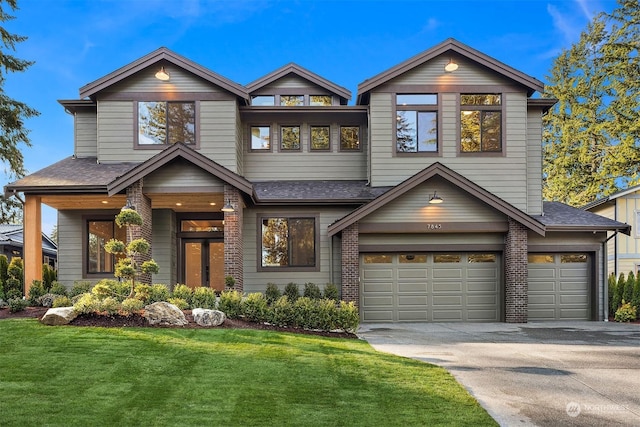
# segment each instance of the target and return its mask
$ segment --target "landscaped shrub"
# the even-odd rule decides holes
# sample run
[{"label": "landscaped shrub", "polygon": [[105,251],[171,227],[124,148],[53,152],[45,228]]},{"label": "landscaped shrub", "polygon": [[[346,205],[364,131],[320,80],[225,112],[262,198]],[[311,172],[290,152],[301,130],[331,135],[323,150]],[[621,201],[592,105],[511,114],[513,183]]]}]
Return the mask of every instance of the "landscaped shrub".
[{"label": "landscaped shrub", "polygon": [[636,283],[634,287],[633,296],[632,300],[631,301],[631,305],[636,307],[637,316],[640,316],[640,274],[636,279]]},{"label": "landscaped shrub", "polygon": [[23,260],[18,257],[13,257],[10,262],[7,271],[9,277],[8,278],[5,283],[5,290],[16,290],[20,292],[20,296],[22,296],[24,288],[23,284]]},{"label": "landscaped shrub", "polygon": [[[135,290],[134,297],[142,301],[146,305],[150,303],[151,296],[152,290],[151,285],[146,284],[142,283],[137,283],[134,288]],[[131,294],[128,296],[131,297]]]},{"label": "landscaped shrub", "polygon": [[[18,289],[12,288],[11,288],[6,291],[5,292],[5,296],[7,300],[14,299],[22,299],[22,291]],[[8,279],[9,281],[13,279]]]},{"label": "landscaped shrub", "polygon": [[54,281],[49,288],[48,292],[54,294],[67,296],[68,294],[67,288],[62,284],[58,282]]},{"label": "landscaped shrub", "polygon": [[314,328],[315,324],[315,320],[313,317],[313,300],[307,297],[300,297],[293,303],[294,319],[294,326],[309,329]]},{"label": "landscaped shrub", "polygon": [[47,293],[42,282],[38,280],[33,280],[29,290],[28,301],[29,305],[34,306],[40,305],[38,299]]},{"label": "landscaped shrub", "polygon": [[273,283],[268,283],[266,288],[265,297],[268,304],[271,305],[280,298],[282,294],[277,285]]},{"label": "landscaped shrub", "polygon": [[194,291],[191,299],[193,308],[214,309],[216,308],[216,295],[214,289],[206,287],[197,287]]},{"label": "landscaped shrub", "polygon": [[267,321],[270,323],[280,327],[293,326],[295,319],[294,313],[293,306],[286,295],[283,295],[274,302],[270,307],[267,316],[268,317]]},{"label": "landscaped shrub", "polygon": [[8,275],[8,267],[9,263],[8,258],[5,254],[0,254],[0,283],[3,287],[6,292],[7,288],[5,284],[9,276]]},{"label": "landscaped shrub", "polygon": [[13,298],[8,300],[9,310],[12,313],[14,313],[25,310],[28,305],[29,305],[28,301],[21,298]]},{"label": "landscaped shrub", "polygon": [[631,305],[630,303],[623,300],[622,304],[615,314],[615,321],[620,322],[628,322],[632,321],[636,319],[637,311],[636,307]]},{"label": "landscaped shrub", "polygon": [[117,314],[121,308],[121,302],[117,299],[113,297],[107,297],[100,302],[98,311],[111,315]]},{"label": "landscaped shrub", "polygon": [[617,304],[612,312],[613,314],[619,308],[622,303],[624,291],[624,289],[626,282],[625,278],[623,273],[620,273],[617,283],[616,288],[615,300]]},{"label": "landscaped shrub", "polygon": [[312,283],[306,283],[304,287],[303,296],[309,298],[313,300],[318,300],[322,298],[322,294],[320,289],[316,284]]},{"label": "landscaped shrub", "polygon": [[72,306],[72,302],[70,298],[68,296],[64,296],[58,295],[53,299],[52,306],[53,308],[62,307],[68,307]]},{"label": "landscaped shrub", "polygon": [[313,301],[315,304],[313,312],[315,320],[315,328],[326,331],[330,331],[336,329],[338,320],[338,310],[336,307],[335,301],[330,299],[321,299]]},{"label": "landscaped shrub", "polygon": [[613,273],[608,276],[608,299],[609,315],[614,314],[617,309],[619,305],[616,300],[616,289],[617,283],[615,275]]},{"label": "landscaped shrub", "polygon": [[90,291],[92,287],[92,283],[88,281],[76,281],[72,286],[70,293],[69,291],[69,296],[70,298],[74,298],[75,296],[90,292]]},{"label": "landscaped shrub", "polygon": [[337,324],[338,328],[348,332],[355,333],[359,325],[359,315],[358,310],[354,303],[355,302],[348,302],[341,301],[338,315]]},{"label": "landscaped shrub", "polygon": [[295,283],[288,283],[285,287],[285,289],[283,295],[287,296],[290,302],[295,303],[295,302],[300,296],[299,288],[297,284]]},{"label": "landscaped shrub", "polygon": [[241,310],[242,314],[247,320],[255,322],[264,322],[267,318],[268,304],[263,294],[259,292],[248,294],[246,298],[241,303]]},{"label": "landscaped shrub", "polygon": [[169,290],[167,285],[162,284],[153,284],[151,287],[150,298],[147,304],[151,304],[157,302],[168,301],[170,294]]},{"label": "landscaped shrub", "polygon": [[633,292],[635,285],[636,281],[634,273],[632,271],[628,273],[625,283],[622,297],[624,301],[629,302],[631,302],[633,298]]},{"label": "landscaped shrub", "polygon": [[335,284],[329,283],[327,283],[324,289],[323,296],[325,299],[329,299],[334,301],[338,301],[339,299],[339,292],[338,288]]},{"label": "landscaped shrub", "polygon": [[222,292],[218,304],[218,310],[224,312],[227,318],[231,319],[235,319],[239,318],[242,312],[242,292],[235,290],[228,290]]},{"label": "landscaped shrub", "polygon": [[128,296],[129,290],[129,285],[126,283],[111,279],[102,279],[91,289],[91,293],[92,293],[102,299],[107,297],[111,297],[115,298],[119,301],[123,300]]},{"label": "landscaped shrub", "polygon": [[170,297],[167,302],[176,306],[177,307],[181,310],[186,310],[190,307],[188,302],[181,298]]},{"label": "landscaped shrub", "polygon": [[181,299],[185,301],[189,305],[191,304],[191,300],[193,292],[191,288],[186,285],[182,284],[179,284],[174,287],[172,295],[173,298]]},{"label": "landscaped shrub", "polygon": [[140,311],[144,307],[144,303],[140,299],[134,298],[127,298],[121,302],[120,314],[125,316],[129,316]]},{"label": "landscaped shrub", "polygon": [[53,284],[57,279],[57,274],[55,270],[48,264],[43,264],[42,275],[42,281],[45,288],[48,292],[54,293],[56,292],[51,292],[51,288]]},{"label": "landscaped shrub", "polygon": [[85,293],[80,296],[78,300],[73,304],[74,311],[78,314],[88,314],[98,312],[100,309],[100,298],[93,293]]}]

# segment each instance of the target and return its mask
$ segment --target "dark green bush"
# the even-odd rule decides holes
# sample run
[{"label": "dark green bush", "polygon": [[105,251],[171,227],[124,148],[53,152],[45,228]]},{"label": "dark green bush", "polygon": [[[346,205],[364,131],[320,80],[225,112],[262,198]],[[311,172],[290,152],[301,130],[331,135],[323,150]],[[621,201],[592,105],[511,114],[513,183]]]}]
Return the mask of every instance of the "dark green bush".
[{"label": "dark green bush", "polygon": [[329,299],[334,301],[338,301],[340,299],[338,287],[334,284],[330,283],[327,283],[324,289],[323,296],[325,299]]},{"label": "dark green bush", "polygon": [[59,307],[71,307],[72,305],[71,299],[68,297],[59,295],[54,298],[52,303],[52,307],[56,308]]},{"label": "dark green bush", "polygon": [[193,308],[214,309],[216,308],[216,296],[215,292],[212,288],[204,287],[197,287],[193,293],[191,300],[191,304]]},{"label": "dark green bush", "polygon": [[53,282],[49,288],[49,293],[55,294],[58,295],[67,296],[68,294],[67,287],[62,284],[58,282]]},{"label": "dark green bush", "polygon": [[79,295],[90,292],[90,291],[92,287],[92,283],[88,281],[76,281],[72,286],[71,290],[69,293],[69,297],[72,298],[78,295]]},{"label": "dark green bush", "polygon": [[268,283],[266,288],[265,297],[268,304],[271,305],[281,297],[281,292],[276,284],[272,283]]},{"label": "dark green bush", "polygon": [[316,320],[315,328],[325,331],[329,331],[336,329],[338,321],[338,312],[335,301],[330,299],[322,299],[314,301],[315,305],[313,313]]},{"label": "dark green bush", "polygon": [[8,300],[9,310],[12,313],[21,312],[19,311],[24,311],[29,304],[28,301],[21,298],[13,298]]},{"label": "dark green bush", "polygon": [[629,302],[631,302],[633,298],[633,292],[635,285],[636,281],[634,273],[632,271],[628,273],[626,282],[625,283],[622,297],[624,301]]},{"label": "dark green bush", "polygon": [[191,304],[191,300],[193,292],[191,288],[183,284],[177,284],[173,290],[172,297],[175,298],[180,299],[184,301],[189,305]]},{"label": "dark green bush", "polygon": [[243,316],[248,320],[254,322],[263,322],[267,320],[267,315],[268,305],[263,293],[249,293],[246,298],[241,303],[241,311]]},{"label": "dark green bush", "polygon": [[285,289],[283,295],[287,296],[290,302],[295,303],[296,300],[300,297],[299,286],[295,283],[288,283],[285,287]]},{"label": "dark green bush", "polygon": [[39,306],[39,298],[40,298],[47,293],[42,282],[38,280],[33,280],[33,281],[29,289],[28,302],[30,306]]},{"label": "dark green bush", "polygon": [[634,287],[633,293],[633,297],[631,301],[631,305],[636,307],[636,311],[638,316],[640,316],[640,274],[636,279],[636,283]]},{"label": "dark green bush", "polygon": [[13,277],[9,277],[5,283],[5,295],[9,298],[12,296],[21,298],[23,295],[23,291],[22,280]]},{"label": "dark green bush", "polygon": [[[8,275],[8,268],[9,262],[7,256],[3,254],[0,254],[0,283],[4,286],[5,283],[9,276]],[[4,287],[5,291],[8,288]]]},{"label": "dark green bush", "polygon": [[294,317],[294,324],[293,326],[302,328],[311,329],[315,328],[315,321],[313,314],[313,300],[307,297],[300,297],[293,303]]},{"label": "dark green bush", "polygon": [[55,270],[48,264],[43,264],[42,274],[43,276],[42,280],[45,288],[48,292],[54,293],[56,292],[51,292],[51,288],[53,284],[57,279],[57,274]]},{"label": "dark green bush", "polygon": [[267,321],[277,326],[282,327],[293,326],[295,319],[294,313],[293,306],[286,295],[284,295],[279,298],[271,305],[267,315],[268,318]]},{"label": "dark green bush", "polygon": [[608,276],[608,300],[609,314],[611,315],[615,313],[619,304],[616,303],[616,289],[617,283],[615,275],[613,273]]},{"label": "dark green bush", "polygon": [[14,299],[22,299],[22,291],[17,289],[10,289],[4,293],[7,300]]},{"label": "dark green bush", "polygon": [[303,296],[309,298],[313,300],[318,300],[322,298],[322,293],[320,289],[316,284],[312,283],[306,283],[304,287]]},{"label": "dark green bush", "polygon": [[168,301],[170,294],[168,286],[161,284],[153,284],[151,287],[151,291],[149,300],[146,304],[151,304],[155,302]]},{"label": "dark green bush", "polygon": [[338,317],[337,326],[338,328],[348,332],[355,333],[358,328],[360,320],[358,310],[354,303],[355,302],[348,302],[340,301],[340,307]]},{"label": "dark green bush", "polygon": [[616,288],[615,300],[616,304],[615,309],[611,312],[614,313],[619,308],[622,303],[626,281],[623,273],[620,273],[617,283]]},{"label": "dark green bush", "polygon": [[220,299],[218,305],[218,310],[224,312],[227,318],[231,319],[235,319],[239,318],[242,313],[242,293],[236,290],[229,290],[221,292]]}]

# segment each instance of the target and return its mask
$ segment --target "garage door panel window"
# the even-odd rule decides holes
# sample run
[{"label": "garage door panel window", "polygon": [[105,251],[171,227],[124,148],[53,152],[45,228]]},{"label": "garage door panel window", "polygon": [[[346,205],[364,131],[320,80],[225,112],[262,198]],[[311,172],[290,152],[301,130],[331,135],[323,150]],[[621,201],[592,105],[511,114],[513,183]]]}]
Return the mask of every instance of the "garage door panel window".
[{"label": "garage door panel window", "polygon": [[585,254],[563,254],[565,255],[561,255],[560,260],[561,258],[561,263],[586,263],[587,261],[587,255]]},{"label": "garage door panel window", "polygon": [[399,261],[401,264],[410,263],[415,263],[417,264],[422,263],[426,263],[427,261],[427,255],[425,254],[420,254],[416,255],[412,254],[404,254],[399,256]]},{"label": "garage door panel window", "polygon": [[316,218],[278,217],[262,219],[262,228],[261,267],[266,268],[289,267],[316,267]]},{"label": "garage door panel window", "polygon": [[434,255],[434,263],[460,263],[462,259],[463,258],[459,255],[453,254],[438,254]]},{"label": "garage door panel window", "polygon": [[554,256],[549,254],[528,254],[528,263],[535,264],[554,263]]},{"label": "garage door panel window", "polygon": [[496,254],[469,254],[468,257],[468,262],[471,263],[494,263],[498,260]]},{"label": "garage door panel window", "polygon": [[392,255],[384,254],[373,254],[369,255],[365,255],[364,258],[364,263],[367,264],[375,264],[388,263],[392,263]]}]

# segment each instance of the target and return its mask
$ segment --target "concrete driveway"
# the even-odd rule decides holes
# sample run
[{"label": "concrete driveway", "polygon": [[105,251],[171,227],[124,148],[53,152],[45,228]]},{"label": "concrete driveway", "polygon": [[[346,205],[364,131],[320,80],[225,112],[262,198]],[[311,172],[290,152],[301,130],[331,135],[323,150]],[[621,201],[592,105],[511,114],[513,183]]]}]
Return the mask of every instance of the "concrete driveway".
[{"label": "concrete driveway", "polygon": [[361,325],[357,335],[369,342],[376,350],[412,358],[444,367],[470,392],[501,426],[640,426],[640,325],[602,322],[537,322],[525,324],[434,323],[430,324],[366,323]]}]

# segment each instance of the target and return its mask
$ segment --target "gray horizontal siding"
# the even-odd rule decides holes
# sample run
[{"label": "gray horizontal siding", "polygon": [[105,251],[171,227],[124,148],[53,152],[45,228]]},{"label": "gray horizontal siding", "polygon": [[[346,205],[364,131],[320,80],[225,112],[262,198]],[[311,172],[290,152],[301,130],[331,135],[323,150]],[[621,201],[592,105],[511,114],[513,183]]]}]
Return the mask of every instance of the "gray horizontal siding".
[{"label": "gray horizontal siding", "polygon": [[83,248],[82,245],[83,227],[82,214],[78,211],[58,211],[58,281],[70,288],[75,281],[83,280],[82,275]]},{"label": "gray horizontal siding", "polygon": [[95,112],[80,111],[75,113],[74,117],[75,137],[75,155],[80,158],[87,157],[97,157],[97,117]]},{"label": "gray horizontal siding", "polygon": [[461,233],[457,234],[447,233],[438,233],[428,234],[361,234],[359,237],[359,244],[369,246],[380,246],[380,252],[384,252],[384,245],[410,245],[414,246],[427,245],[460,245],[460,250],[464,252],[475,245],[493,245],[500,246],[504,245],[504,235],[500,233],[488,234],[490,233]]},{"label": "gray horizontal siding", "polygon": [[159,273],[152,276],[153,283],[158,283],[168,285],[171,289],[177,282],[177,258],[176,227],[176,222],[174,213],[170,210],[166,209],[154,210],[152,220],[153,224],[152,245],[152,258],[156,261],[159,266]]},{"label": "gray horizontal siding", "polygon": [[161,68],[156,65],[147,68],[124,80],[112,86],[106,88],[105,92],[144,92],[159,93],[164,92],[168,93],[181,92],[206,92],[213,93],[222,92],[222,89],[180,68],[166,63],[165,70],[170,74],[170,81],[166,82],[161,81],[155,78],[155,73]]},{"label": "gray horizontal siding", "polygon": [[172,188],[181,192],[188,188],[190,192],[224,192],[224,183],[212,175],[196,166],[194,166],[185,161],[175,161],[152,173],[144,179],[144,192],[151,193],[159,192],[170,193]]},{"label": "gray horizontal siding", "polygon": [[527,177],[528,213],[531,215],[541,215],[543,210],[542,199],[542,179],[541,175],[542,167],[542,121],[541,112],[539,110],[529,112],[527,118]]},{"label": "gray horizontal siding", "polygon": [[199,132],[200,142],[200,152],[218,163],[234,172],[238,172],[237,152],[238,130],[238,125],[239,115],[237,105],[235,101],[202,101],[200,104],[200,128]]}]

